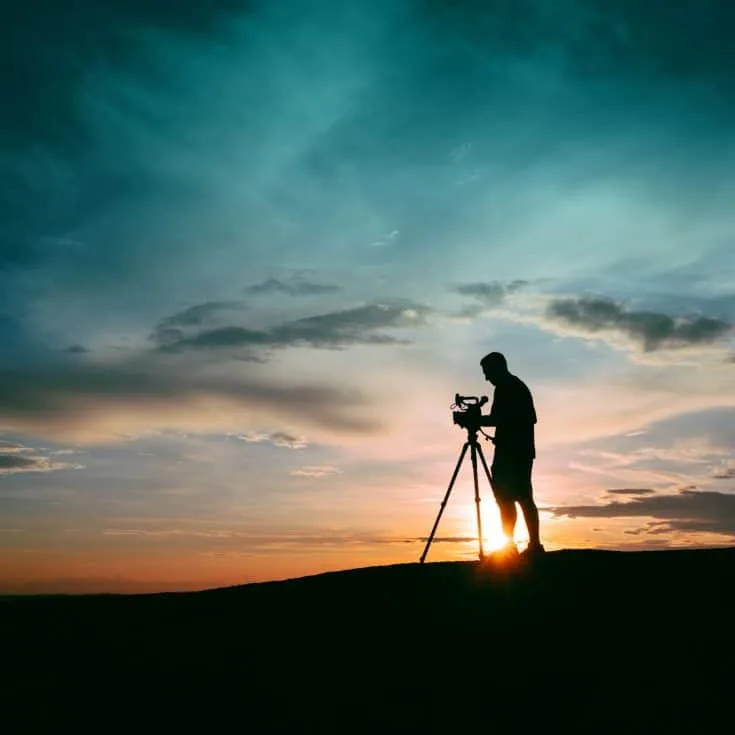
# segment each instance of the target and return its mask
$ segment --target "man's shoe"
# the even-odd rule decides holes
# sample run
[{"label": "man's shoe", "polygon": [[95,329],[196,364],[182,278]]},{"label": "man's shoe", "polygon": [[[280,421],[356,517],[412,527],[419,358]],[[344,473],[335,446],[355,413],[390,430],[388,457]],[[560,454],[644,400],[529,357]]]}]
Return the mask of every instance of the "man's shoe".
[{"label": "man's shoe", "polygon": [[519,559],[519,553],[515,543],[510,542],[491,552],[488,556],[489,559],[496,562],[504,562]]},{"label": "man's shoe", "polygon": [[545,554],[545,549],[542,544],[538,543],[538,544],[529,545],[520,555],[524,558],[536,558]]}]

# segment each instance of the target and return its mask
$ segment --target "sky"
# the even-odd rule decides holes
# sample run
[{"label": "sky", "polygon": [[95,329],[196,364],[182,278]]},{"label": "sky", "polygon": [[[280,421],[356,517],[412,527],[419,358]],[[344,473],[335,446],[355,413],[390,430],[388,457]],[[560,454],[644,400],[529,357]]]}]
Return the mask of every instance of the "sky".
[{"label": "sky", "polygon": [[[455,393],[491,396],[478,362],[488,351],[501,351],[533,393],[539,419],[534,484],[546,548],[644,549],[735,544],[735,136],[733,6],[727,1],[598,0],[299,0],[76,1],[18,4],[0,30],[0,171],[0,593],[161,591],[208,588],[372,565],[418,561],[466,437],[450,415]],[[448,503],[427,560],[476,558],[477,546],[471,473],[465,465]],[[482,510],[488,544],[499,537],[497,510],[484,482]]]}]

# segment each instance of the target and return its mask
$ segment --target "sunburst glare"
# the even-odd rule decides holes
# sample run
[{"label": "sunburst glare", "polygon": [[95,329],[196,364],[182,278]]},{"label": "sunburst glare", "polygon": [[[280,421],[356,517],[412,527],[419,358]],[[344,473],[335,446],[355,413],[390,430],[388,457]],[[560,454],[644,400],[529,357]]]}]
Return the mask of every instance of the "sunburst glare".
[{"label": "sunburst glare", "polygon": [[[483,545],[485,553],[500,549],[505,545],[506,540],[503,534],[499,511],[497,506],[492,498],[481,498],[481,515],[483,538]],[[461,527],[463,535],[477,539],[477,520],[474,502],[470,504],[463,504],[461,512]],[[528,541],[528,534],[519,508],[517,521],[514,537],[514,541],[521,546],[525,546]]]}]

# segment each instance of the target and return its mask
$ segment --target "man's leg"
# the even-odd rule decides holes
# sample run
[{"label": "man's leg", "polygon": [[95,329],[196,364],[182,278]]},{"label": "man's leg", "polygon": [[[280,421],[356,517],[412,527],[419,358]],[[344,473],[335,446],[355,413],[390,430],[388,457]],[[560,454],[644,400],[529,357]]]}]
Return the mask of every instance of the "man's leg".
[{"label": "man's leg", "polygon": [[542,549],[540,538],[540,526],[538,509],[533,498],[533,489],[531,477],[532,473],[533,459],[522,467],[523,476],[520,480],[523,490],[519,495],[518,501],[522,511],[529,537],[529,549]]},{"label": "man's leg", "polygon": [[529,547],[538,547],[541,545],[540,536],[540,527],[538,510],[532,497],[530,498],[525,498],[519,501],[529,536]]},{"label": "man's leg", "polygon": [[507,455],[500,452],[496,448],[491,469],[492,479],[492,487],[496,502],[500,513],[502,530],[506,540],[506,545],[512,545],[514,541],[514,533],[517,520],[517,512],[513,492],[513,464]]},{"label": "man's leg", "polygon": [[497,501],[500,513],[503,533],[506,538],[506,543],[510,544],[513,543],[515,527],[517,520],[517,511],[515,501],[498,499]]}]

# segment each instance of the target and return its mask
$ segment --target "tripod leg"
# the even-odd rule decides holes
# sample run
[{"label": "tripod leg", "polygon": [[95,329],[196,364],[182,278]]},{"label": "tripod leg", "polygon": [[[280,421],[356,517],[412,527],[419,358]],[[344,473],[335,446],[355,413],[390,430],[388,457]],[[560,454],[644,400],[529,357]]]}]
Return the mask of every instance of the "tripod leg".
[{"label": "tripod leg", "polygon": [[455,482],[465,455],[469,446],[469,442],[465,442],[452,476],[446,493],[441,503],[439,512],[435,521],[423,552],[419,562],[423,564],[433,539],[441,517]]},{"label": "tripod leg", "polygon": [[481,516],[479,487],[478,482],[477,457],[477,450],[481,448],[473,441],[471,451],[471,459],[473,475],[476,510],[479,547],[479,557],[481,562],[484,558],[484,553]]},{"label": "tripod leg", "polygon": [[491,488],[492,488],[492,479],[491,474],[485,459],[484,454],[482,450],[482,446],[478,444],[477,447],[477,452],[479,455],[486,475]]}]

